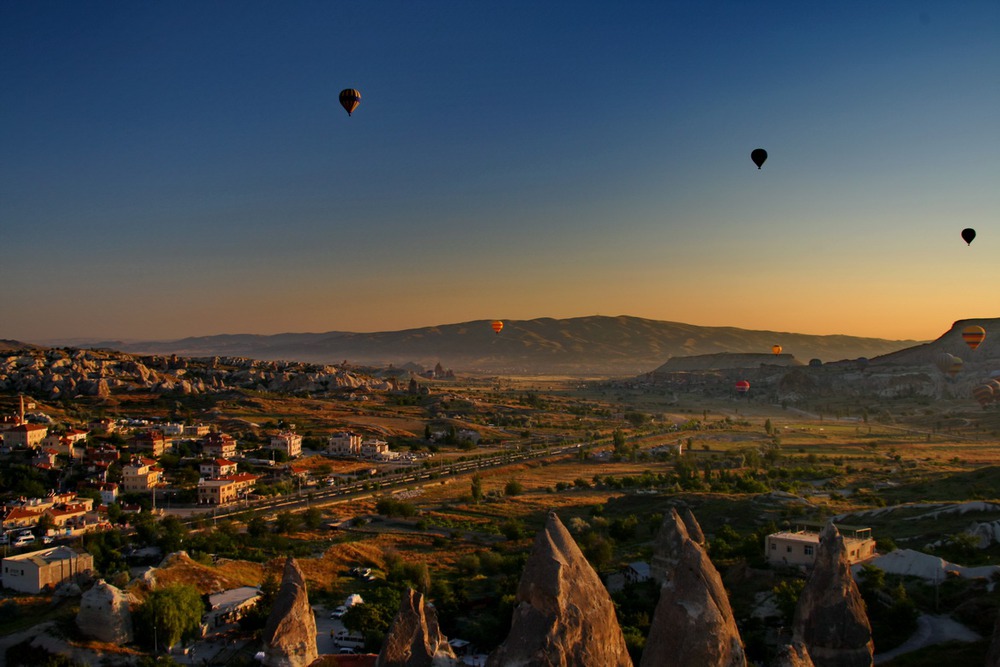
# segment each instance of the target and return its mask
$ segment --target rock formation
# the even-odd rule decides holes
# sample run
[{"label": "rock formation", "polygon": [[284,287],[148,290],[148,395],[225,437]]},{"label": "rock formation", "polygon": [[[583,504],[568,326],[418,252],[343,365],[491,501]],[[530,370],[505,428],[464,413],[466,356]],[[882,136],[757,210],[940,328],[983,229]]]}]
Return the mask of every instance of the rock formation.
[{"label": "rock formation", "polygon": [[440,631],[434,609],[426,604],[422,594],[411,589],[402,598],[400,608],[389,630],[376,663],[376,667],[450,667],[460,665],[446,638]]},{"label": "rock formation", "polygon": [[866,667],[873,664],[874,647],[865,604],[851,574],[843,539],[831,522],[822,531],[813,570],[796,607],[793,629],[794,641],[805,644],[815,667]]},{"label": "rock formation", "polygon": [[269,667],[305,667],[317,659],[316,624],[312,609],[309,603],[304,577],[296,562],[292,557],[288,557],[285,564],[282,581],[264,629],[264,653],[263,664]]},{"label": "rock formation", "polygon": [[504,642],[489,656],[487,667],[630,667],[632,663],[609,595],[603,584],[555,513],[550,513],[544,529],[537,535],[519,584],[510,633]]},{"label": "rock formation", "polygon": [[706,542],[705,536],[698,522],[690,508],[685,507],[681,515],[684,524],[691,539],[700,545],[704,546]]},{"label": "rock formation", "polygon": [[666,530],[670,534],[661,540],[659,534],[656,544],[678,550],[670,554],[657,553],[653,558],[658,562],[668,565],[640,665],[652,667],[663,665],[697,665],[707,667],[744,667],[746,662],[742,643],[722,580],[704,549],[688,536],[680,516],[673,509],[660,532]]},{"label": "rock formation", "polygon": [[792,643],[779,647],[778,651],[774,660],[771,664],[771,667],[815,667],[805,646],[801,644],[796,644]]},{"label": "rock formation", "polygon": [[676,509],[671,508],[670,512],[666,515],[654,541],[653,554],[650,565],[651,575],[656,582],[663,584],[667,579],[670,573],[677,565],[684,542],[691,539],[684,521]]},{"label": "rock formation", "polygon": [[76,624],[83,634],[99,641],[108,643],[123,644],[133,641],[133,628],[129,598],[123,591],[107,583],[103,580],[98,580],[95,585],[81,597],[79,611],[76,617]]}]

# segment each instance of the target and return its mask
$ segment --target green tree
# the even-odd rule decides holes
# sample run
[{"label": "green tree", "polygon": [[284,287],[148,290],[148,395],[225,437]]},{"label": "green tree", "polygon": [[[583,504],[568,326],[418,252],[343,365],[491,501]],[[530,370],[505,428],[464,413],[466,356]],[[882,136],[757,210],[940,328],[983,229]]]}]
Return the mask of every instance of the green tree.
[{"label": "green tree", "polygon": [[473,502],[477,504],[481,502],[484,496],[483,484],[481,476],[477,473],[472,476],[471,485],[471,494]]},{"label": "green tree", "polygon": [[135,621],[138,627],[144,630],[136,636],[155,640],[154,651],[163,647],[168,649],[186,637],[195,636],[199,629],[205,606],[197,589],[189,585],[177,584],[152,591],[136,612]]},{"label": "green tree", "polygon": [[307,529],[314,530],[318,529],[322,525],[323,517],[322,511],[319,508],[311,507],[301,514],[303,523]]},{"label": "green tree", "polygon": [[504,490],[505,495],[510,496],[515,496],[519,495],[523,493],[524,489],[523,485],[518,481],[514,479],[510,479],[506,484]]}]

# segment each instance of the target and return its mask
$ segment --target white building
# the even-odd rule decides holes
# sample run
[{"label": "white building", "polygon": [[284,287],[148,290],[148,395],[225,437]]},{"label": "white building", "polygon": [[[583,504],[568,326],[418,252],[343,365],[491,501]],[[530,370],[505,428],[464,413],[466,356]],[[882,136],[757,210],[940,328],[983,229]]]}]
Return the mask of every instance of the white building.
[{"label": "white building", "polygon": [[271,437],[270,447],[275,450],[284,452],[290,458],[295,458],[301,455],[302,443],[302,436],[290,431],[283,431]]},{"label": "white building", "polygon": [[362,436],[358,434],[344,431],[330,435],[328,439],[327,454],[333,456],[356,457],[361,455]]}]

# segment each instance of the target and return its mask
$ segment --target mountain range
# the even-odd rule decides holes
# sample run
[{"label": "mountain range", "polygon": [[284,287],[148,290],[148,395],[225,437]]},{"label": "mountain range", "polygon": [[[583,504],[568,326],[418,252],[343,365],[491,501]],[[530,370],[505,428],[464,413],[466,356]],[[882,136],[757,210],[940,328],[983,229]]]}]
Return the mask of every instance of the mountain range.
[{"label": "mountain range", "polygon": [[843,335],[814,335],[741,329],[734,327],[709,327],[626,316],[592,316],[564,319],[506,320],[502,332],[494,334],[490,321],[484,320],[388,332],[358,333],[347,332],[213,335],[166,341],[52,341],[48,344],[109,348],[137,354],[173,354],[190,357],[235,356],[267,360],[289,360],[327,364],[344,363],[379,366],[415,364],[425,367],[441,366],[465,373],[525,375],[626,376],[652,371],[672,358],[724,353],[770,353],[774,344],[803,363],[815,358],[825,362],[884,355],[920,345],[923,341],[878,339]]}]

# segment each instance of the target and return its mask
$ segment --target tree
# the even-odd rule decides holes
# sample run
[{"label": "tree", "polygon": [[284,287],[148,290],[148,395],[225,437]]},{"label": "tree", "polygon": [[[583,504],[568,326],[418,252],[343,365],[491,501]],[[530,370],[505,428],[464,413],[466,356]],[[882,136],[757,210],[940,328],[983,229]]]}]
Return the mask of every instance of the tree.
[{"label": "tree", "polygon": [[319,508],[311,507],[302,513],[302,519],[304,524],[307,529],[313,530],[317,529],[322,525],[323,517],[322,511]]},{"label": "tree", "polygon": [[481,476],[477,473],[472,476],[471,487],[471,494],[473,502],[477,504],[481,502],[484,496],[483,484]]},{"label": "tree", "polygon": [[514,496],[519,495],[523,493],[524,489],[523,485],[518,481],[513,478],[506,483],[504,491],[506,496]]},{"label": "tree", "polygon": [[204,607],[200,594],[195,587],[183,584],[177,584],[152,591],[137,611],[135,621],[139,627],[144,627],[145,631],[141,633],[136,633],[138,637],[154,638],[154,650],[164,647],[169,648],[188,636],[194,636],[199,630]]}]

